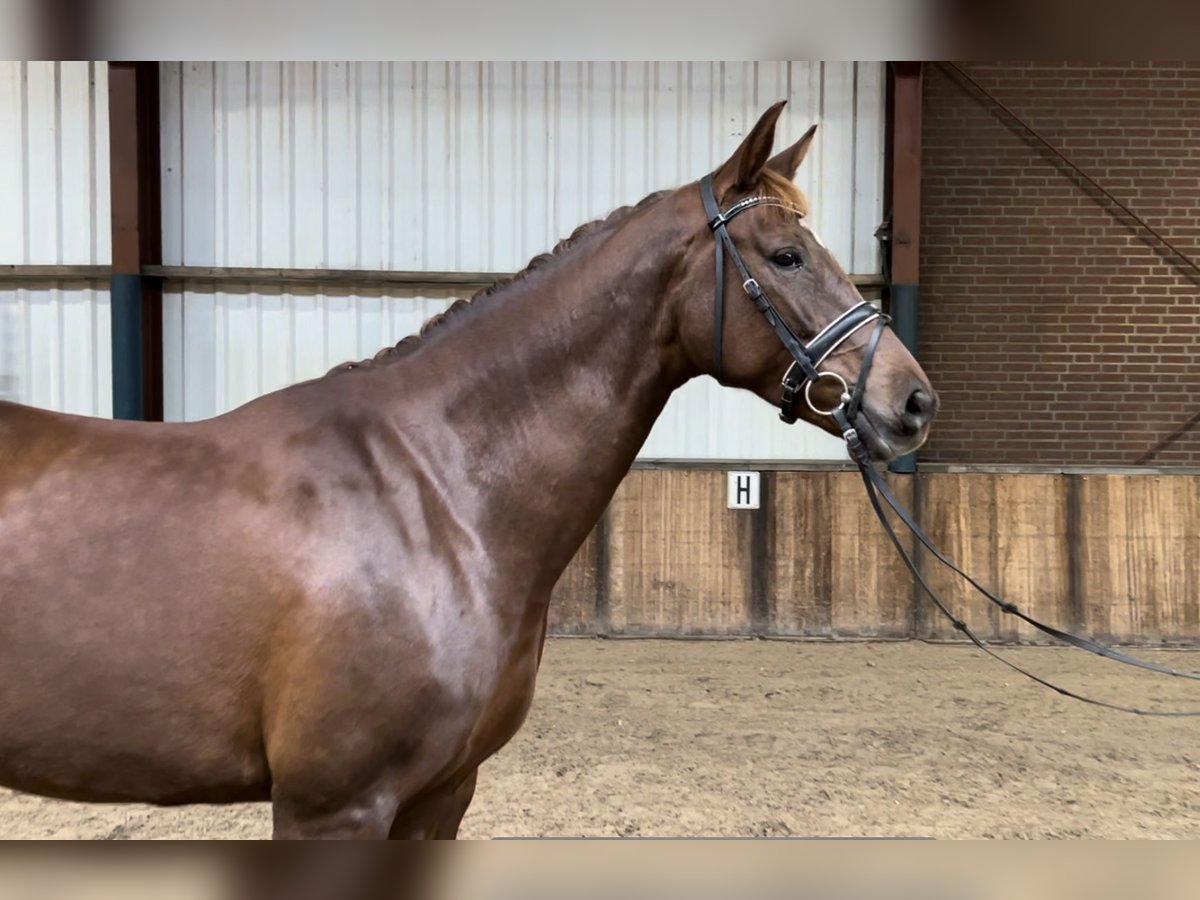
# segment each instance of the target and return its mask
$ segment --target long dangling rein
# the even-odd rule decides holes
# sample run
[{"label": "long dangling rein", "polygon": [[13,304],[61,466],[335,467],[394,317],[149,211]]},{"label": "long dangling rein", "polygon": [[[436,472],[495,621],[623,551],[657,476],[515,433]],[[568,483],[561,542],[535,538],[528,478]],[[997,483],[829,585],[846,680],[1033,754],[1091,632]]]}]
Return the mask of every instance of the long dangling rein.
[{"label": "long dangling rein", "polygon": [[[1175,717],[1200,716],[1200,710],[1152,710],[1109,702],[1071,691],[1025,669],[1000,654],[975,633],[931,587],[898,536],[884,508],[885,503],[924,548],[992,604],[1056,640],[1101,657],[1160,674],[1200,681],[1200,673],[1181,671],[1130,655],[1085,636],[1073,634],[1038,621],[1014,604],[981,585],[943,553],[898,500],[875,467],[854,425],[862,414],[862,399],[879,340],[889,320],[866,300],[854,306],[826,326],[807,344],[798,338],[749,271],[725,227],[737,215],[760,204],[792,208],[777,197],[749,196],[722,212],[715,198],[712,174],[700,182],[702,198],[716,245],[716,302],[714,316],[714,361],[716,377],[720,378],[723,344],[724,316],[724,258],[728,254],[737,268],[743,289],[794,359],[783,377],[780,418],[789,423],[796,421],[795,402],[801,396],[814,413],[831,416],[842,431],[850,456],[859,469],[872,508],[909,571],[930,601],[971,643],[1012,670],[1064,696],[1093,705],[1142,716]],[[819,370],[825,359],[850,336],[873,322],[875,327],[867,343],[858,379],[852,390],[838,373]],[[837,406],[827,409],[815,406],[810,389],[822,379],[835,379],[843,389]]]}]

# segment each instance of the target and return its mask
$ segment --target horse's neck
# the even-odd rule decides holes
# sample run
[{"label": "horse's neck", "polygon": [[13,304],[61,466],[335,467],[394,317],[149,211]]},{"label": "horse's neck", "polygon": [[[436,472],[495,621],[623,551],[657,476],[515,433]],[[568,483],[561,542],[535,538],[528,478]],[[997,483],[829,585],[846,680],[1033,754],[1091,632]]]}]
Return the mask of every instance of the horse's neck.
[{"label": "horse's neck", "polygon": [[673,390],[690,376],[670,336],[673,330],[663,296],[681,235],[662,233],[674,228],[668,217],[647,214],[607,235],[599,234],[494,296],[479,299],[477,308],[429,332],[430,345],[409,361],[435,374],[441,410],[455,452],[441,458],[451,474],[473,481],[482,525],[494,528],[517,528],[539,561],[560,572],[603,512]]}]

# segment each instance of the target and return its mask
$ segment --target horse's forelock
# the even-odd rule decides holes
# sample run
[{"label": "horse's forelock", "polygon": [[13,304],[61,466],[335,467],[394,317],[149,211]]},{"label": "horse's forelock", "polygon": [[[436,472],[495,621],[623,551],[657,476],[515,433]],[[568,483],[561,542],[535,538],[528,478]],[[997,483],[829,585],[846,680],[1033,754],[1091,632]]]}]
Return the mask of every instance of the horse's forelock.
[{"label": "horse's forelock", "polygon": [[[766,192],[783,200],[791,206],[799,210],[807,217],[811,211],[808,200],[803,191],[791,179],[769,168],[762,172],[762,187]],[[777,207],[767,207],[774,210],[776,214],[791,215],[790,211]]]}]

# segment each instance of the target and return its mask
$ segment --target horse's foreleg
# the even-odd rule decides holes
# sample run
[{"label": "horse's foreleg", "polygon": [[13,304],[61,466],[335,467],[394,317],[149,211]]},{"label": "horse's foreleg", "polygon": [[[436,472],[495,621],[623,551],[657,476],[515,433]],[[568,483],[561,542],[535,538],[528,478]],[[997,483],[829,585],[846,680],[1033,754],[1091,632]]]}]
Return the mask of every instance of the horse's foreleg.
[{"label": "horse's foreleg", "polygon": [[382,840],[387,838],[396,807],[394,800],[382,792],[333,806],[324,803],[318,808],[309,803],[305,797],[277,791],[272,796],[273,826],[273,840],[302,839],[343,839]]},{"label": "horse's foreleg", "polygon": [[391,839],[439,839],[452,840],[456,838],[461,821],[473,798],[477,777],[477,768],[455,785],[425,793],[401,809],[392,824],[389,835]]}]

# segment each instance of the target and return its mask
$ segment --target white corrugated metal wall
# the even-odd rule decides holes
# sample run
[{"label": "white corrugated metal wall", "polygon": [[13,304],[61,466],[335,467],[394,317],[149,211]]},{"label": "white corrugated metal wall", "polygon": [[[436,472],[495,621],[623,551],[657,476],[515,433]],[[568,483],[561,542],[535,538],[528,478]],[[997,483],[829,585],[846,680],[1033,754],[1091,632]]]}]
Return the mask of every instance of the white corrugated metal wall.
[{"label": "white corrugated metal wall", "polygon": [[[879,271],[874,231],[882,215],[884,89],[882,64],[780,62],[776,63],[602,63],[164,64],[162,74],[164,265],[308,267],[513,272],[579,225],[657,189],[691,181],[723,160],[765,107],[781,97],[790,100],[779,134],[780,147],[820,121],[817,143],[798,180],[813,201],[816,227],[849,271],[865,275]],[[318,374],[340,361],[367,356],[415,329],[454,295],[371,290],[323,292],[193,283],[167,285],[164,315],[167,419],[209,417],[284,384]],[[674,399],[643,450],[643,458],[803,459],[841,457],[841,443],[811,428],[787,428],[756,398],[721,389],[706,379],[690,385]]]},{"label": "white corrugated metal wall", "polygon": [[[81,62],[0,62],[0,264],[102,265],[111,261],[106,64]],[[107,284],[33,281],[23,285],[0,284],[0,397],[58,410],[93,415],[111,415],[111,335]]]}]

